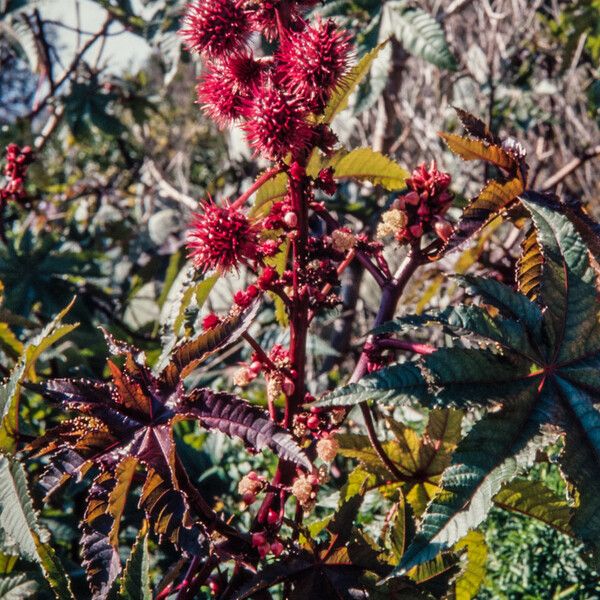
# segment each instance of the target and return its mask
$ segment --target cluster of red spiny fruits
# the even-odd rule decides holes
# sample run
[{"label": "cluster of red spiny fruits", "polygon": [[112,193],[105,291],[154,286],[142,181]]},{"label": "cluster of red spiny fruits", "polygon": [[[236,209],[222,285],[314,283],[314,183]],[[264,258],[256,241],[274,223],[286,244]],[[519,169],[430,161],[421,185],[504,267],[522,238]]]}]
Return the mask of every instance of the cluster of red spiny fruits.
[{"label": "cluster of red spiny fruits", "polygon": [[[319,191],[332,196],[337,190],[334,170],[325,168],[314,178],[309,177],[304,166],[310,153],[317,149],[326,156],[332,153],[338,142],[330,128],[316,119],[323,112],[335,88],[342,83],[352,58],[351,38],[331,20],[305,20],[305,11],[318,3],[314,0],[199,0],[188,5],[182,33],[189,50],[204,57],[203,72],[197,88],[198,101],[205,113],[220,126],[240,125],[256,154],[274,162],[293,184],[302,186],[305,201],[317,216],[327,209],[314,195]],[[343,227],[329,227],[327,234],[313,235],[309,231],[300,250],[302,258],[281,273],[269,265],[269,259],[279,253],[286,242],[299,239],[299,220],[289,187],[287,196],[271,205],[267,215],[249,217],[244,208],[247,193],[235,201],[223,200],[219,204],[208,198],[194,216],[188,236],[189,257],[200,272],[229,272],[243,266],[255,275],[255,282],[233,296],[234,312],[245,309],[266,291],[280,296],[288,308],[303,297],[313,314],[320,308],[334,307],[340,301],[334,291],[339,284],[339,269],[351,252],[360,251],[374,259],[385,275],[390,273],[382,253],[383,244]],[[438,171],[434,163],[428,168],[422,164],[407,181],[408,193],[398,197],[384,215],[377,231],[379,239],[392,235],[399,243],[416,243],[428,232],[447,240],[453,229],[444,217],[452,199],[449,174]],[[241,365],[234,377],[234,384],[245,387],[263,373],[272,418],[277,419],[274,402],[282,393],[289,398],[294,392],[296,375],[286,350],[278,344],[268,352],[254,353],[249,363]],[[330,463],[338,452],[334,432],[344,415],[343,411],[322,412],[314,409],[295,413],[292,424],[294,433],[302,442],[316,441],[316,453],[324,463]],[[283,507],[259,512],[258,520],[265,528],[253,534],[252,542],[262,556],[281,553],[283,547],[276,535],[283,516]],[[298,472],[289,490],[305,511],[313,505],[317,487],[324,476],[323,470],[307,475]],[[259,493],[274,487],[263,477],[252,471],[239,482],[239,491],[247,505],[253,503]],[[261,34],[276,48],[271,56],[256,55],[256,34]],[[209,330],[221,323],[221,317],[210,313],[204,320],[204,329]],[[314,399],[306,394],[305,403]]]}]

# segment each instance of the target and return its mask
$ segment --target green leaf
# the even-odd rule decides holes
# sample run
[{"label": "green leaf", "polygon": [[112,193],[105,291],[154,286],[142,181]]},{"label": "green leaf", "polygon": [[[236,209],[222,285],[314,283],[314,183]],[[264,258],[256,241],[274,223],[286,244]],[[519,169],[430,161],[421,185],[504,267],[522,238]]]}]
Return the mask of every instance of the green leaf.
[{"label": "green leaf", "polygon": [[15,443],[13,438],[14,432],[18,431],[18,408],[20,396],[20,383],[25,379],[36,380],[35,366],[42,353],[76,328],[78,324],[61,325],[61,321],[72,307],[74,300],[64,309],[33,339],[26,345],[8,380],[0,386],[0,419],[2,423],[0,434],[0,448],[10,452],[15,449]]},{"label": "green leaf", "polygon": [[333,166],[335,179],[355,179],[361,181],[366,180],[376,185],[380,185],[391,191],[403,190],[406,186],[405,181],[410,175],[405,169],[384,155],[369,148],[357,148],[331,161],[329,166]]},{"label": "green leaf", "polygon": [[21,600],[29,598],[34,598],[39,590],[38,583],[33,579],[31,574],[21,573],[16,575],[0,577],[0,600]]},{"label": "green leaf", "polygon": [[454,581],[454,592],[455,600],[471,600],[475,598],[486,576],[486,567],[488,552],[484,534],[477,531],[472,531],[454,546],[454,550],[458,552],[466,549],[466,554],[461,572]]},{"label": "green leaf", "polygon": [[509,483],[505,484],[499,492],[493,498],[494,504],[504,509],[509,510],[537,519],[566,534],[572,535],[570,524],[573,510],[565,498],[560,496],[540,481],[534,481],[518,478]]},{"label": "green leaf", "polygon": [[405,9],[402,7],[390,10],[391,26],[396,38],[409,53],[422,58],[438,67],[451,70],[457,70],[457,62],[449,47],[442,27],[429,13],[417,8]]},{"label": "green leaf", "polygon": [[43,570],[47,580],[59,600],[73,598],[69,578],[49,544],[50,534],[40,523],[29,494],[25,469],[15,460],[2,455],[0,459],[0,527],[17,546],[20,554],[29,560],[39,563]]},{"label": "green leaf", "polygon": [[418,366],[412,363],[405,363],[383,369],[365,377],[357,384],[348,384],[326,395],[321,399],[313,403],[312,406],[324,407],[339,406],[350,406],[372,400],[380,402],[408,402],[416,400],[425,403],[431,402],[432,397],[422,373]]},{"label": "green leaf", "polygon": [[452,458],[452,464],[443,474],[440,486],[441,490],[428,507],[422,519],[419,531],[393,575],[403,574],[418,564],[431,560],[440,551],[450,547],[483,521],[492,505],[493,496],[498,492],[503,482],[512,479],[522,470],[532,464],[538,448],[542,445],[542,440],[537,438],[540,424],[538,420],[529,418],[532,409],[535,405],[535,398],[527,398],[526,393],[511,402],[511,408],[505,406],[502,414],[490,413],[475,425],[458,446]]},{"label": "green leaf", "polygon": [[[444,316],[448,322],[469,328],[503,346],[495,352],[457,347],[441,349],[421,359],[422,373],[437,392],[436,399],[445,406],[458,406],[471,403],[490,409],[472,428],[454,452],[451,465],[443,474],[440,492],[427,508],[418,533],[393,576],[403,573],[451,546],[483,520],[501,486],[527,467],[535,457],[535,451],[561,433],[566,443],[559,460],[563,471],[578,490],[579,504],[571,522],[574,532],[597,550],[600,533],[600,496],[597,482],[600,478],[600,308],[596,291],[596,275],[591,266],[587,247],[574,227],[549,197],[528,193],[520,199],[531,214],[544,258],[540,295],[543,308],[503,284],[479,278],[465,278],[472,288],[501,311],[493,324],[478,310],[452,309]],[[522,329],[515,327],[520,321],[531,341],[530,347],[522,342]],[[392,367],[370,376],[383,377]]]},{"label": "green leaf", "polygon": [[361,82],[367,75],[374,60],[387,42],[384,42],[363,56],[359,63],[350,69],[341,82],[336,88],[332,94],[324,113],[320,120],[321,123],[331,123],[334,117],[347,107],[349,99],[352,94],[358,87]]},{"label": "green leaf", "polygon": [[272,203],[284,198],[287,192],[288,184],[288,178],[287,173],[279,173],[274,177],[266,181],[257,191],[254,203],[248,214],[252,217],[257,217],[267,213]]},{"label": "green leaf", "polygon": [[136,540],[120,581],[119,600],[152,600],[152,592],[150,583],[148,541],[147,534],[141,533]]}]

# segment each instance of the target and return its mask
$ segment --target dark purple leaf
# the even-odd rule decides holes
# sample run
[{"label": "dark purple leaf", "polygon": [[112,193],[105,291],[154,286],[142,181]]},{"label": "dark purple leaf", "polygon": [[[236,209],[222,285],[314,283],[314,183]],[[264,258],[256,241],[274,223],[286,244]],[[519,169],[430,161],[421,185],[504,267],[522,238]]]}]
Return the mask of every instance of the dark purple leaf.
[{"label": "dark purple leaf", "polygon": [[182,402],[176,411],[180,414],[199,419],[204,427],[208,429],[216,429],[232,437],[239,437],[248,445],[259,451],[268,448],[282,458],[299,465],[310,471],[312,467],[310,461],[298,445],[290,433],[270,420],[266,412],[231,394],[225,393],[215,393],[208,389],[199,389],[191,392]]}]

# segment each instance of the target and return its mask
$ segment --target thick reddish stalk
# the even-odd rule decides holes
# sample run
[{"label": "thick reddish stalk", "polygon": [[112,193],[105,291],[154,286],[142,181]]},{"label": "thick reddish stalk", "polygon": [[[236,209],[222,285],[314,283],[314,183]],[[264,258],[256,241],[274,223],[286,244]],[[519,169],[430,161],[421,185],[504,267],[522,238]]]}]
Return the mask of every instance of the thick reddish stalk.
[{"label": "thick reddish stalk", "polygon": [[[405,259],[396,272],[393,278],[384,284],[379,310],[373,326],[375,328],[392,319],[404,288],[417,268],[422,264],[423,258],[416,245],[413,245]],[[387,455],[377,437],[371,410],[366,402],[362,402],[360,407],[367,430],[369,440],[373,448],[386,467],[396,479],[402,479],[402,474]],[[357,383],[367,374],[368,370],[369,357],[367,352],[364,348],[350,379],[350,383]],[[364,345],[372,343],[371,335]]]},{"label": "thick reddish stalk", "polygon": [[290,359],[295,377],[295,384],[293,393],[286,401],[286,407],[283,426],[289,427],[292,421],[293,415],[297,409],[304,402],[305,388],[306,341],[309,322],[309,301],[308,290],[300,283],[299,276],[306,268],[308,237],[308,218],[307,179],[303,177],[297,179],[290,177],[289,193],[293,210],[296,214],[298,223],[296,235],[292,242],[293,300],[290,312]]},{"label": "thick reddish stalk", "polygon": [[269,180],[281,172],[281,168],[278,165],[269,169],[256,179],[254,183],[231,204],[231,208],[239,208],[263,185]]}]

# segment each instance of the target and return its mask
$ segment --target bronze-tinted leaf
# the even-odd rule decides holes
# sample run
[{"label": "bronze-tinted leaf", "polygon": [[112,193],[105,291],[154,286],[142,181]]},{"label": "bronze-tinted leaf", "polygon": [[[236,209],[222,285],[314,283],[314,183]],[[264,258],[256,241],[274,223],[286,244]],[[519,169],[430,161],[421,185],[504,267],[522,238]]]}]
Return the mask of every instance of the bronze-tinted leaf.
[{"label": "bronze-tinted leaf", "polygon": [[493,134],[484,122],[470,113],[454,106],[454,108],[464,128],[470,136],[491,145],[500,145],[501,141]]},{"label": "bronze-tinted leaf", "polygon": [[536,230],[532,227],[528,232],[523,240],[521,247],[521,255],[517,263],[517,281],[519,291],[532,300],[536,300],[539,295],[539,291],[542,278],[543,264],[544,261],[540,245],[537,238]]},{"label": "bronze-tinted leaf", "polygon": [[509,172],[515,171],[517,167],[517,161],[515,157],[501,147],[495,144],[491,144],[477,139],[473,139],[447,133],[440,132],[440,136],[445,140],[451,150],[465,160],[483,160],[491,163]]},{"label": "bronze-tinted leaf", "polygon": [[218,325],[192,340],[187,341],[177,347],[174,352],[169,363],[160,374],[161,381],[171,388],[188,375],[212,354],[238,339],[248,328],[252,322],[259,307],[259,303],[255,302],[250,308],[239,314],[230,316]]},{"label": "bronze-tinted leaf", "polygon": [[503,183],[494,180],[489,181],[477,197],[473,199],[465,209],[452,235],[444,248],[444,252],[454,249],[473,235],[500,213],[523,192],[523,185],[519,177],[515,177]]}]

